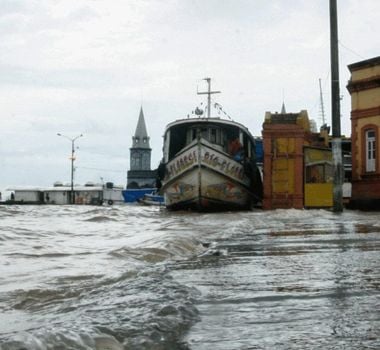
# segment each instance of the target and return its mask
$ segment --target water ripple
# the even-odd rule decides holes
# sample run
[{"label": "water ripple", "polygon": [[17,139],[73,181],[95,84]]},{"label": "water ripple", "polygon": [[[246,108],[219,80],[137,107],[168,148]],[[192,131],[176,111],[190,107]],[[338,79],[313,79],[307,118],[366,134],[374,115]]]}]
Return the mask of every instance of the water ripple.
[{"label": "water ripple", "polygon": [[380,319],[378,315],[380,292],[380,226],[377,213],[345,212],[340,215],[321,210],[277,210],[270,212],[256,211],[202,214],[183,212],[173,213],[155,208],[125,205],[109,207],[67,206],[22,206],[0,207],[0,350],[101,349],[177,350],[306,349],[380,349]]}]

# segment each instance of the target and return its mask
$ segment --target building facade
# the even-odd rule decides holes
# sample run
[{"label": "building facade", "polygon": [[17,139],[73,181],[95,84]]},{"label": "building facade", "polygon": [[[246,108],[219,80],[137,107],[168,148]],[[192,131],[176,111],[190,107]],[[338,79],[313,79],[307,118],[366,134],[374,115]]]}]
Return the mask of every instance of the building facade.
[{"label": "building facade", "polygon": [[[264,188],[263,209],[292,208],[300,209],[306,207],[327,207],[332,205],[332,177],[328,175],[331,173],[331,151],[327,148],[328,136],[326,131],[320,133],[312,133],[307,111],[303,110],[299,113],[286,113],[283,106],[281,113],[266,113],[262,131],[264,156],[263,169]],[[318,198],[313,197],[317,194]]]},{"label": "building facade", "polygon": [[[71,187],[57,182],[53,187],[39,188],[20,188],[12,189],[15,197],[8,204],[38,204],[61,205],[65,205],[72,204],[71,197],[72,199]],[[97,205],[106,204],[123,203],[122,188],[108,185],[112,183],[107,183],[106,186],[102,185],[96,185],[89,182],[83,186],[79,185],[74,185],[75,199],[75,204],[92,205]]]},{"label": "building facade", "polygon": [[351,73],[351,77],[348,83],[347,88],[351,96],[352,167],[352,190],[351,207],[362,209],[380,209],[380,56],[355,63],[348,66]]},{"label": "building facade", "polygon": [[147,132],[143,110],[141,107],[135,134],[132,138],[132,146],[130,149],[130,169],[127,174],[127,189],[154,188],[156,185],[156,171],[151,171],[151,149],[149,143],[150,139]]}]

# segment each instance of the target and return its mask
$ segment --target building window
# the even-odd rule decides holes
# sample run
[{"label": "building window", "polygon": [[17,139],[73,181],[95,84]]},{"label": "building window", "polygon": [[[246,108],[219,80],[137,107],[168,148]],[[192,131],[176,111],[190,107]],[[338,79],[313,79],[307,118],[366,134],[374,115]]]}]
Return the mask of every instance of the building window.
[{"label": "building window", "polygon": [[371,129],[366,131],[365,135],[366,149],[366,172],[372,172],[376,171],[376,137],[375,130]]},{"label": "building window", "polygon": [[146,153],[145,152],[142,156],[142,170],[150,170],[149,157],[150,156]]},{"label": "building window", "polygon": [[131,167],[134,171],[135,170],[139,168],[139,164],[140,158],[138,154],[136,153],[131,155]]}]

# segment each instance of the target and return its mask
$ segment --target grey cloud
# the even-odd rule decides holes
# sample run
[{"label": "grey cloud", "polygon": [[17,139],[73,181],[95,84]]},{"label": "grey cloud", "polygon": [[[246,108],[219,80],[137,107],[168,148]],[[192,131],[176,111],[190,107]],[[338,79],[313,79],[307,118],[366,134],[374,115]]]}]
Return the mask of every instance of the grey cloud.
[{"label": "grey cloud", "polygon": [[93,19],[100,18],[100,15],[93,9],[87,6],[83,6],[83,7],[77,9],[71,12],[66,18],[67,20],[76,22],[77,21],[85,21]]},{"label": "grey cloud", "polygon": [[117,74],[111,71],[103,69],[72,69],[48,70],[30,69],[21,67],[5,65],[0,65],[1,85],[17,85],[37,87],[72,88],[78,87],[81,88],[90,88],[103,87],[107,85],[113,86],[122,84]]},{"label": "grey cloud", "polygon": [[1,9],[0,14],[0,18],[7,15],[11,14],[15,14],[22,13],[27,11],[29,7],[26,1],[3,0],[2,0],[1,1],[0,5]]}]

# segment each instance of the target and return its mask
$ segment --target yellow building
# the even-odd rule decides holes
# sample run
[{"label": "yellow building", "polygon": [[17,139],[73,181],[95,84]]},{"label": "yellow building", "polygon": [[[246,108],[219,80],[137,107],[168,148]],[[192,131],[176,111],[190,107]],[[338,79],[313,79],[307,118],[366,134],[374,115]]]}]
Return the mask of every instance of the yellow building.
[{"label": "yellow building", "polygon": [[304,167],[305,171],[304,190],[304,206],[307,208],[314,208],[333,207],[333,178],[332,155],[331,149],[328,149],[306,146],[304,148]]},{"label": "yellow building", "polygon": [[307,111],[303,110],[299,113],[286,113],[283,106],[283,111],[279,113],[266,113],[262,131],[264,156],[263,181],[264,192],[263,209],[290,208],[300,209],[305,207],[309,208],[322,207],[332,207],[332,202],[331,150],[327,148],[328,140],[328,129],[324,129],[319,133],[312,133]]},{"label": "yellow building", "polygon": [[380,99],[380,56],[374,58],[352,64],[348,66],[351,73],[351,78],[348,83],[347,88],[351,95],[351,115],[352,137],[352,195],[351,206],[363,209],[380,209]]}]

